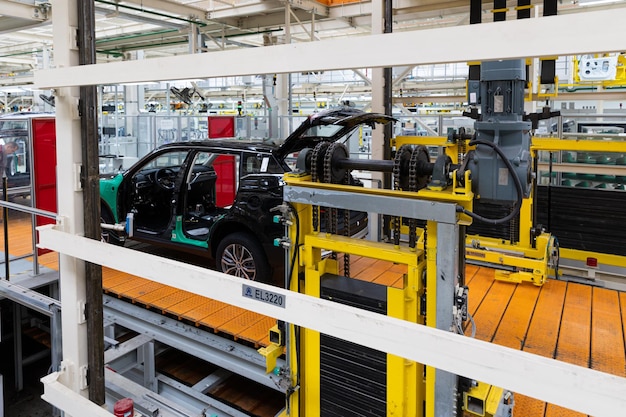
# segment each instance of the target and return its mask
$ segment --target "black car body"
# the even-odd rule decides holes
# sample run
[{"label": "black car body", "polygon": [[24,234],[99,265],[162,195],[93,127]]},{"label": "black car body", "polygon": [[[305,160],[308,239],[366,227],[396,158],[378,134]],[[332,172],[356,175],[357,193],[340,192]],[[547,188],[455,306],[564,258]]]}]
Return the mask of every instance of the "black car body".
[{"label": "black car body", "polygon": [[[280,144],[239,140],[215,140],[171,143],[158,148],[141,159],[127,171],[114,177],[101,180],[102,223],[126,223],[126,234],[104,229],[103,239],[122,242],[127,238],[179,250],[207,255],[216,260],[217,270],[254,280],[280,282],[284,263],[284,250],[274,245],[274,240],[284,236],[284,226],[273,221],[274,208],[282,203],[282,175],[292,170],[289,158],[306,148],[312,148],[321,141],[334,142],[345,138],[362,124],[386,123],[394,119],[381,114],[367,113],[349,108],[321,112],[309,117],[296,131]],[[367,217],[365,213],[354,213],[351,228],[353,233],[367,229]]]}]

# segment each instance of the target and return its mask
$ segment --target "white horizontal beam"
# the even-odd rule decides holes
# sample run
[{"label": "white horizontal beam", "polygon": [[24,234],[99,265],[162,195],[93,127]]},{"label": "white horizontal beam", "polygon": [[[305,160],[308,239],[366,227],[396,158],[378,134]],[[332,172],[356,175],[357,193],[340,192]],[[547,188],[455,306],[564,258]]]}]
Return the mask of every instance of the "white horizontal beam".
[{"label": "white horizontal beam", "polygon": [[[282,45],[142,60],[41,70],[35,73],[35,83],[40,89],[60,87],[152,81],[176,79],[188,79],[325,70],[399,66],[549,56],[558,56],[621,51],[626,50],[626,8],[621,9],[528,19],[416,31],[355,37],[315,42]],[[370,51],[370,53],[346,53],[350,51]],[[581,28],[595,28],[587,32]]]},{"label": "white horizontal beam", "polygon": [[44,387],[43,399],[57,408],[64,411],[67,415],[74,416],[82,416],[87,415],[91,417],[113,417],[113,414],[109,413],[106,409],[99,406],[84,397],[73,391],[62,383],[59,380],[63,373],[61,372],[56,372],[46,376],[41,379]]},{"label": "white horizontal beam", "polygon": [[35,62],[35,58],[20,58],[4,57],[0,57],[0,63],[9,63],[13,64],[30,65],[34,66]]},{"label": "white horizontal beam", "polygon": [[[64,254],[145,278],[301,326],[453,373],[482,381],[548,402],[598,417],[615,417],[617,410],[626,410],[626,378],[619,377],[447,332],[294,292],[259,283],[253,283],[218,272],[59,231],[55,225],[37,227],[40,239],[38,247],[51,249]],[[243,296],[243,285],[249,285],[284,296],[283,308]]]}]

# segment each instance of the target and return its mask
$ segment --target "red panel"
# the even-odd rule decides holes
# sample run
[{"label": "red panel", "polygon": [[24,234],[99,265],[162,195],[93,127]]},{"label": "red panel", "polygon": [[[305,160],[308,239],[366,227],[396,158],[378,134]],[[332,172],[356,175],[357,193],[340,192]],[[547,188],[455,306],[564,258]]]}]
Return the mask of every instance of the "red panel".
[{"label": "red panel", "polygon": [[235,136],[235,116],[208,116],[208,139],[223,138],[230,138]]},{"label": "red panel", "polygon": [[235,157],[228,155],[220,155],[214,162],[213,166],[217,175],[216,186],[216,207],[226,207],[232,205],[234,201],[236,192],[235,179]]},{"label": "red panel", "polygon": [[[36,208],[52,212],[57,212],[57,199],[56,158],[56,141],[55,120],[51,118],[37,118],[32,120],[32,143],[34,170],[32,174],[32,182],[35,195]],[[54,219],[37,216],[37,226],[41,225],[55,223]],[[39,254],[48,252],[40,249]]]}]

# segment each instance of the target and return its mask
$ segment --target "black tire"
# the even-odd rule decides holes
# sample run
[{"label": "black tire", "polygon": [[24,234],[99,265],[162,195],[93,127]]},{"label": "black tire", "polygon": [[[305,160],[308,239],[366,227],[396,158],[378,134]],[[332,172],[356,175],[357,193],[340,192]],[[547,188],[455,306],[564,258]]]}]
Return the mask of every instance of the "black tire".
[{"label": "black tire", "polygon": [[268,282],[270,278],[270,268],[263,250],[261,246],[256,239],[249,234],[241,232],[237,232],[228,235],[218,244],[216,259],[216,266],[219,271],[249,280],[263,282]]},{"label": "black tire", "polygon": [[[119,232],[114,231],[109,229],[105,229],[101,228],[101,240],[102,242],[114,244],[119,246],[123,245],[125,240],[124,235]],[[109,211],[105,206],[101,206],[101,217],[100,222],[106,224],[114,224],[113,217]]]}]

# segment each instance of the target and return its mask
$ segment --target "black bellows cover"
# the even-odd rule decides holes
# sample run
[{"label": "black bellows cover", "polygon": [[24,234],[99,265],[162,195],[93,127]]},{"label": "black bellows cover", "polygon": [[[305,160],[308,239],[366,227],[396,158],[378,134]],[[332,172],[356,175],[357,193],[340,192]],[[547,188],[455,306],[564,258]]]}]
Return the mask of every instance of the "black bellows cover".
[{"label": "black bellows cover", "polygon": [[621,191],[553,186],[538,186],[537,211],[538,223],[542,225],[558,239],[560,247],[587,251],[626,256],[626,192]]},{"label": "black bellows cover", "polygon": [[[320,334],[320,416],[327,417],[362,416],[386,416],[387,398],[386,353],[327,335]],[[323,275],[321,287],[321,298],[386,315],[387,305],[386,294],[387,288],[381,285],[333,275]]]}]

